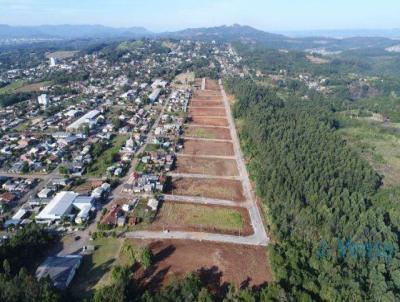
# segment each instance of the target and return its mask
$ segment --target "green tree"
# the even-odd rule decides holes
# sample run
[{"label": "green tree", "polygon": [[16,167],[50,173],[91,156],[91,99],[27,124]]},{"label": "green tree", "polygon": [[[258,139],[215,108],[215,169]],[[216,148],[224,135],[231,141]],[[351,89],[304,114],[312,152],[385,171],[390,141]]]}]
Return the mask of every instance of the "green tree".
[{"label": "green tree", "polygon": [[30,167],[28,161],[24,161],[21,168],[21,172],[24,174],[28,173],[30,171]]},{"label": "green tree", "polygon": [[69,171],[67,167],[63,165],[59,166],[59,173],[65,175],[69,174]]},{"label": "green tree", "polygon": [[138,256],[138,259],[140,263],[143,267],[147,269],[148,268],[152,265],[153,258],[153,254],[150,248],[146,247],[145,247],[141,249]]}]

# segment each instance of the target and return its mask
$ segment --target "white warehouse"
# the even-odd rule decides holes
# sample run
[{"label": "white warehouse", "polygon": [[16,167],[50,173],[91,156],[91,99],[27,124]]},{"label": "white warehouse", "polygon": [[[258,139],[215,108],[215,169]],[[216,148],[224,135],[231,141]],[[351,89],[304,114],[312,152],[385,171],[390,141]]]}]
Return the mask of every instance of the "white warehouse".
[{"label": "white warehouse", "polygon": [[36,221],[39,222],[46,223],[60,220],[65,217],[74,217],[73,210],[79,211],[74,222],[78,223],[82,223],[88,219],[90,210],[92,209],[93,205],[94,198],[89,196],[80,196],[76,193],[71,191],[62,191],[57,194],[50,202],[36,217]]},{"label": "white warehouse", "polygon": [[91,128],[97,123],[96,118],[100,113],[100,111],[96,110],[91,110],[77,120],[75,121],[67,127],[67,131],[71,132],[80,130],[83,125],[86,124]]}]

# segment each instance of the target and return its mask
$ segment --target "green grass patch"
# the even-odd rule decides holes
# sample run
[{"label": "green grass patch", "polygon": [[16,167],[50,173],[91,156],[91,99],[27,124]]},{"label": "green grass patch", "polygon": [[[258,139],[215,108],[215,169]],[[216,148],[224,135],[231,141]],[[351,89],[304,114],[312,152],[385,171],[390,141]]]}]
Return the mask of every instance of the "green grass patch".
[{"label": "green grass patch", "polygon": [[399,156],[400,144],[400,133],[395,129],[385,128],[383,124],[376,123],[345,118],[341,117],[341,123],[342,127],[337,131],[349,142],[349,145],[368,161],[375,170],[380,174],[384,176],[384,181],[385,185],[396,185],[400,184],[400,160]]},{"label": "green grass patch", "polygon": [[20,87],[24,86],[24,82],[22,81],[16,81],[12,83],[9,83],[11,84],[5,86],[1,88],[0,89],[0,94],[11,94],[15,93],[17,89],[22,88]]},{"label": "green grass patch", "polygon": [[119,135],[115,137],[112,140],[110,147],[104,151],[101,155],[94,159],[93,163],[91,165],[88,170],[88,175],[91,176],[99,177],[101,176],[105,176],[107,168],[111,165],[113,164],[111,159],[113,154],[118,153],[121,148],[125,143],[129,136],[125,135]]},{"label": "green grass patch", "polygon": [[92,243],[95,247],[95,252],[91,255],[84,256],[83,262],[77,273],[71,286],[74,296],[78,297],[82,297],[91,295],[94,289],[103,286],[108,282],[110,277],[109,274],[118,257],[122,242],[120,239],[112,238],[103,238],[93,241]]},{"label": "green grass patch", "polygon": [[135,171],[139,172],[143,172],[146,166],[146,164],[141,161],[139,161],[136,166],[135,169]]},{"label": "green grass patch", "polygon": [[161,149],[159,145],[157,144],[147,144],[145,148],[145,151],[148,152],[153,152]]},{"label": "green grass patch", "polygon": [[165,202],[162,207],[159,214],[159,223],[184,225],[194,227],[213,228],[224,231],[233,231],[242,230],[244,226],[243,218],[240,212],[234,209],[219,207],[213,207],[198,205],[174,203],[170,202]]},{"label": "green grass patch", "polygon": [[215,139],[216,137],[216,135],[206,129],[202,128],[191,128],[186,130],[186,135],[189,137],[201,138],[210,139]]}]

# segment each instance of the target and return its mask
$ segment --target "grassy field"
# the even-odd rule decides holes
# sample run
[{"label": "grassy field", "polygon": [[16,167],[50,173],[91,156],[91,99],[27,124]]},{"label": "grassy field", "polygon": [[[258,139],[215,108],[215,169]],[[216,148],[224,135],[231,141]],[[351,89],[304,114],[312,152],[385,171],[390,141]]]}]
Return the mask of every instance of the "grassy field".
[{"label": "grassy field", "polygon": [[237,210],[228,208],[204,206],[202,205],[185,204],[169,202],[165,202],[160,210],[157,221],[158,223],[176,225],[183,225],[195,227],[214,228],[221,230],[229,231],[243,229],[244,224],[242,216]]},{"label": "grassy field", "polygon": [[138,48],[143,47],[144,43],[144,42],[139,40],[137,41],[126,41],[121,43],[117,46],[117,50],[134,50]]},{"label": "grassy field", "polygon": [[191,137],[200,138],[211,139],[215,139],[216,137],[216,135],[211,132],[210,132],[203,128],[194,128],[187,130],[187,136]]},{"label": "grassy field", "polygon": [[101,176],[105,176],[106,170],[111,164],[110,164],[109,160],[112,154],[119,151],[121,148],[125,143],[129,136],[125,135],[117,135],[119,136],[115,136],[112,140],[111,147],[106,150],[98,157],[94,159],[94,161],[90,167],[87,174],[90,176],[100,177]]},{"label": "grassy field", "polygon": [[3,94],[8,94],[16,92],[16,90],[24,86],[24,82],[22,81],[16,81],[14,82],[9,84],[1,88],[0,89],[0,95]]},{"label": "grassy field", "polygon": [[354,149],[365,158],[378,173],[384,176],[384,186],[400,185],[400,133],[397,129],[385,127],[383,123],[376,123],[367,121],[353,120],[342,118],[343,127],[339,131]]},{"label": "grassy field", "polygon": [[56,51],[54,52],[48,53],[46,54],[46,58],[49,58],[54,57],[56,59],[63,59],[68,58],[73,56],[80,51]]},{"label": "grassy field", "polygon": [[145,151],[148,152],[153,152],[158,150],[161,149],[159,145],[157,144],[147,144],[145,148]]},{"label": "grassy field", "polygon": [[106,284],[109,280],[109,274],[119,255],[122,244],[121,239],[109,238],[101,238],[92,243],[95,247],[95,252],[91,255],[85,256],[82,264],[78,271],[71,287],[74,295],[80,297],[90,295],[93,290]]},{"label": "grassy field", "polygon": [[51,83],[50,81],[46,81],[42,82],[27,84],[25,82],[21,81],[16,81],[8,85],[1,88],[0,89],[0,95],[3,94],[10,94],[24,92],[31,92],[36,91],[36,92],[40,91],[41,87],[50,85]]},{"label": "grassy field", "polygon": [[186,73],[182,73],[176,76],[174,80],[173,81],[173,85],[178,88],[181,89],[185,89],[190,88],[195,79],[195,75],[194,72],[188,72]]}]

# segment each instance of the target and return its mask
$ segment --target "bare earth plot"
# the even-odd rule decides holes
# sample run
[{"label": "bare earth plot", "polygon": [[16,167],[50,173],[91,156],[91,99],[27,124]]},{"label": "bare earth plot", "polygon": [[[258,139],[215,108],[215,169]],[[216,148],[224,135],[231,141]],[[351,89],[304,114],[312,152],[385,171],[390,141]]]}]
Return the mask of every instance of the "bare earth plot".
[{"label": "bare earth plot", "polygon": [[223,108],[201,108],[191,107],[189,111],[189,113],[193,116],[206,116],[211,117],[209,116],[216,117],[226,117],[225,109]]},{"label": "bare earth plot", "polygon": [[201,97],[207,96],[205,97],[213,96],[217,96],[221,97],[221,92],[218,90],[197,90],[196,92],[195,90],[194,96],[203,96]]},{"label": "bare earth plot", "polygon": [[208,90],[212,90],[220,92],[219,91],[219,86],[217,82],[217,81],[209,79],[206,79],[206,85],[205,89]]},{"label": "bare earth plot", "polygon": [[223,106],[223,103],[219,101],[212,100],[194,99],[191,101],[191,105],[195,107],[219,107]]},{"label": "bare earth plot", "polygon": [[202,127],[187,127],[185,130],[185,136],[188,137],[200,138],[213,139],[220,139],[231,140],[231,137],[230,132],[228,128],[222,128]]},{"label": "bare earth plot", "polygon": [[180,157],[177,162],[177,169],[173,172],[179,173],[196,174],[200,174],[220,176],[239,176],[238,171],[235,159],[202,158],[194,157]]},{"label": "bare earth plot", "polygon": [[218,156],[233,156],[234,154],[233,146],[231,142],[208,141],[202,140],[189,140],[184,140],[184,147],[181,152],[182,154],[189,155],[204,155],[211,156],[209,155]]},{"label": "bare earth plot", "polygon": [[216,199],[229,200],[234,201],[239,203],[245,201],[245,196],[244,198],[241,182],[236,180],[218,179],[189,178],[182,178],[178,177],[172,179],[171,187],[168,193],[175,195],[192,196],[212,198]]},{"label": "bare earth plot", "polygon": [[258,286],[272,280],[272,273],[267,259],[265,247],[257,246],[248,246],[220,243],[179,240],[129,240],[134,246],[149,246],[155,256],[155,264],[146,271],[138,270],[134,276],[140,286],[150,290],[157,290],[171,281],[185,277],[190,272],[197,271],[204,282],[209,285],[213,292],[218,292],[223,291],[226,287],[227,283],[232,283],[238,287],[245,282],[248,282],[250,286]]},{"label": "bare earth plot", "polygon": [[155,221],[151,226],[150,230],[161,230],[196,231],[238,235],[244,235],[246,236],[254,233],[250,224],[250,220],[246,209],[242,208],[227,207],[207,205],[203,205],[165,201],[162,205]]},{"label": "bare earth plot", "polygon": [[214,126],[222,126],[227,127],[228,125],[228,120],[224,117],[214,117],[196,116],[192,116],[191,119],[191,124],[199,125]]}]

